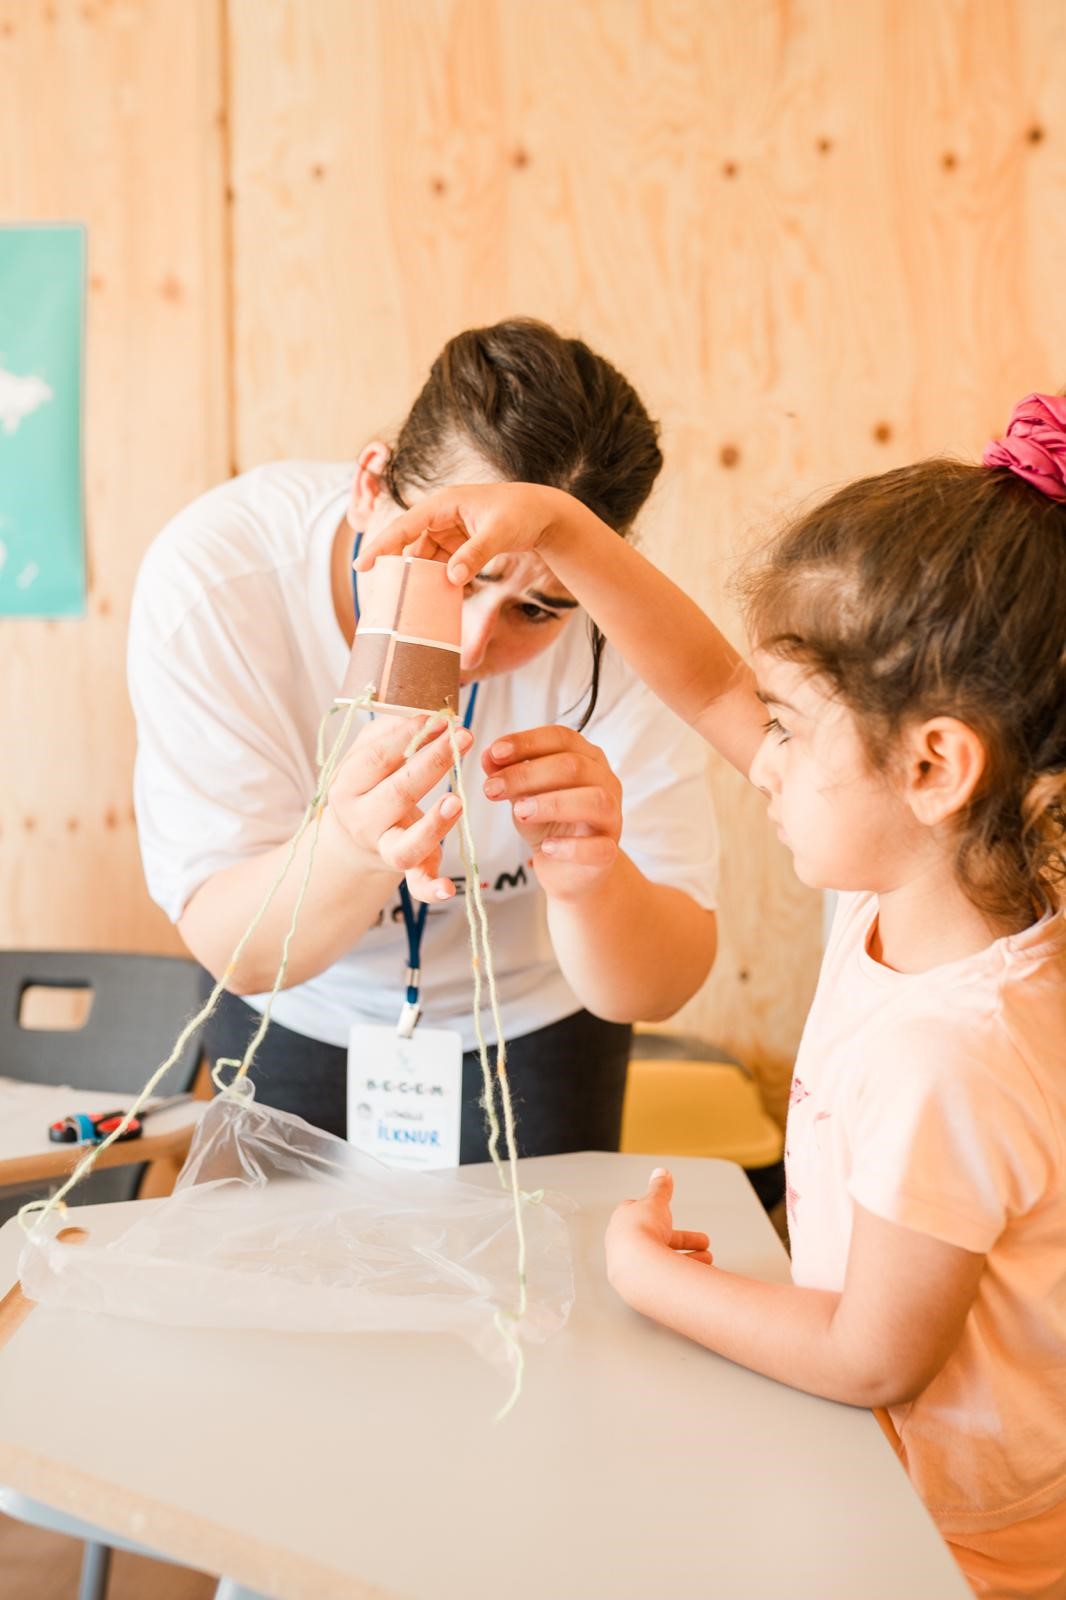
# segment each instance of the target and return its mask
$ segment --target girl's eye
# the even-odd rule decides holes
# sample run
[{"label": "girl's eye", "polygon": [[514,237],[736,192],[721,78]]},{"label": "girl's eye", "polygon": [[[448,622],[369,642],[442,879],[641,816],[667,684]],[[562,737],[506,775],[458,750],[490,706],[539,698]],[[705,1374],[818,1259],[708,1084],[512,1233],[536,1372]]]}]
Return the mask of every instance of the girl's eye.
[{"label": "girl's eye", "polygon": [[764,725],[764,733],[774,733],[780,743],[786,742],[790,737],[789,732],[776,717],[770,717]]}]

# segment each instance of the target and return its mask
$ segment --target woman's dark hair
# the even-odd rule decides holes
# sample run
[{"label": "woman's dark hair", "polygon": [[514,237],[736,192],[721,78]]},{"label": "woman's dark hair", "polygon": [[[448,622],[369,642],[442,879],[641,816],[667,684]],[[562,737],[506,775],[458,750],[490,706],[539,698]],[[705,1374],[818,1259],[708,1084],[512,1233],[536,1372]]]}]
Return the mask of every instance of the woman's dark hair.
[{"label": "woman's dark hair", "polygon": [[852,710],[873,766],[887,769],[905,723],[941,715],[958,718],[981,736],[987,760],[982,780],[959,822],[955,872],[969,899],[991,918],[1011,922],[1062,902],[1066,867],[1066,508],[1005,469],[934,459],[854,482],[787,527],[741,582],[752,643],[811,669]]},{"label": "woman's dark hair", "polygon": [[[662,465],[657,428],[630,383],[611,364],[578,339],[565,338],[539,320],[515,319],[460,333],[443,348],[402,427],[385,470],[385,484],[393,500],[403,507],[410,489],[431,489],[454,477],[460,455],[472,449],[505,480],[549,485],[570,492],[624,538],[647,498]],[[590,622],[593,664],[589,698],[579,727],[585,727],[596,705],[604,637]]]}]

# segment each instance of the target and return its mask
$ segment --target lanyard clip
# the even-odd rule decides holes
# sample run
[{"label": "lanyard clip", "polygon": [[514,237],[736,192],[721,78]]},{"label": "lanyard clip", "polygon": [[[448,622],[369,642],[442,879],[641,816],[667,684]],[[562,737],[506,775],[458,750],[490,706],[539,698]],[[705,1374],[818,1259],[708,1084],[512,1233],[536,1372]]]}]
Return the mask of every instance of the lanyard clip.
[{"label": "lanyard clip", "polygon": [[410,1039],[421,1016],[421,1008],[419,1002],[420,968],[408,966],[406,978],[406,996],[397,1024],[397,1033],[400,1038]]},{"label": "lanyard clip", "polygon": [[402,1006],[397,1025],[397,1034],[400,1038],[409,1039],[413,1036],[415,1028],[421,1016],[421,1008],[417,1002],[406,1000]]}]

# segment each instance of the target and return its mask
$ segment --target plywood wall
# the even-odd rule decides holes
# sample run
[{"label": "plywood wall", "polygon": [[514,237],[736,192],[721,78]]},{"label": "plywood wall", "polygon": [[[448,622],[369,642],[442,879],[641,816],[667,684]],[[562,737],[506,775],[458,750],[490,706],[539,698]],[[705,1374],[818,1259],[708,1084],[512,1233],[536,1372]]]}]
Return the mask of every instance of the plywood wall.
[{"label": "plywood wall", "polygon": [[134,739],[123,674],[129,597],[140,556],[166,517],[229,468],[223,174],[222,30],[216,0],[120,0],[82,4],[0,0],[0,220],[81,220],[88,225],[85,463],[90,594],[84,621],[0,621],[0,672],[3,742],[0,788],[0,943],[16,946],[177,949],[177,938],[147,898],[139,865],[130,792]]},{"label": "plywood wall", "polygon": [[[831,483],[941,449],[973,452],[1021,393],[1066,382],[1066,190],[1066,8],[1057,0],[286,0],[49,5],[1,3],[0,205],[8,216],[88,216],[99,286],[91,297],[89,460],[93,601],[87,624],[1,625],[14,750],[1,802],[2,940],[159,946],[168,937],[143,897],[128,811],[130,732],[121,685],[121,631],[132,571],[148,534],[175,504],[229,469],[271,456],[343,456],[398,421],[439,345],[460,327],[517,312],[540,315],[597,345],[630,375],[663,423],[667,470],[642,527],[646,547],[735,633],[725,582],[735,559],[789,505]],[[725,840],[721,956],[714,977],[680,1020],[752,1059],[779,1106],[817,964],[820,910],[764,827],[760,799],[716,767],[711,779]],[[40,106],[57,38],[64,93]]]}]

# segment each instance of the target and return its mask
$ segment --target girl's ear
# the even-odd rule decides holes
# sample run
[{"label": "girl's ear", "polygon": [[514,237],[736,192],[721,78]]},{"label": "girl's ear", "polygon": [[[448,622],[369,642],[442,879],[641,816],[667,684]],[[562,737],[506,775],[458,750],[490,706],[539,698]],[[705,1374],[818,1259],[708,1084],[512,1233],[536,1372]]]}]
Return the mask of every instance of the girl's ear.
[{"label": "girl's ear", "polygon": [[904,796],[916,819],[925,826],[936,826],[963,811],[974,795],[986,767],[986,753],[983,741],[971,727],[955,718],[937,717],[911,727],[904,737]]},{"label": "girl's ear", "polygon": [[379,440],[374,440],[363,448],[359,456],[347,512],[347,519],[354,531],[365,531],[368,520],[380,495],[384,490],[383,476],[390,454],[389,446]]}]

